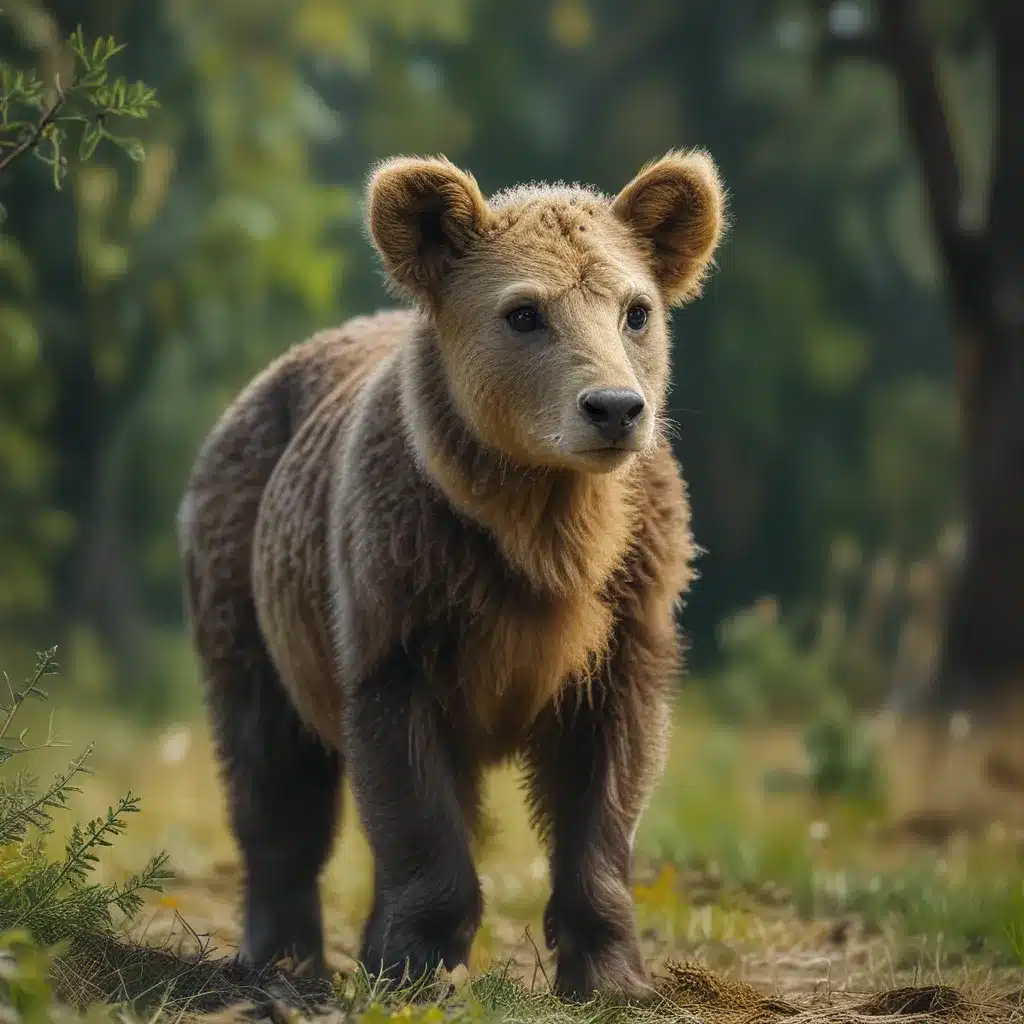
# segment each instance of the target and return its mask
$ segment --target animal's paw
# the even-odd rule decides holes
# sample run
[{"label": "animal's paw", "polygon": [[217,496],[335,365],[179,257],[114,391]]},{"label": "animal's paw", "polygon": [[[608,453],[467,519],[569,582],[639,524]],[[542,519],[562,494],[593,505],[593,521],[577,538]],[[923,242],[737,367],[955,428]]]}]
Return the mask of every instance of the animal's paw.
[{"label": "animal's paw", "polygon": [[624,956],[618,958],[606,956],[598,960],[590,957],[572,958],[560,957],[554,989],[557,995],[565,999],[576,1001],[587,1001],[597,996],[608,1002],[637,1004],[649,1002],[658,996],[644,968],[631,962]]},{"label": "animal's paw", "polygon": [[[468,963],[470,948],[479,918],[477,902],[468,901],[465,907],[399,899],[380,899],[367,924],[360,961],[370,976],[401,984],[428,982]],[[410,902],[414,910],[409,913]]]},{"label": "animal's paw", "polygon": [[598,995],[607,1001],[638,1003],[651,1001],[657,994],[644,967],[632,917],[632,907],[627,905],[599,908],[589,905],[565,906],[557,893],[553,893],[545,909],[543,920],[545,941],[548,949],[557,951],[557,971],[554,990],[562,998],[586,1001]]},{"label": "animal's paw", "polygon": [[629,936],[621,939],[591,944],[579,936],[568,934],[563,930],[558,936],[557,949],[557,969],[554,991],[560,997],[576,1001],[587,1001],[597,996],[606,1001],[618,1003],[646,1003],[658,997],[645,968],[635,937]]}]

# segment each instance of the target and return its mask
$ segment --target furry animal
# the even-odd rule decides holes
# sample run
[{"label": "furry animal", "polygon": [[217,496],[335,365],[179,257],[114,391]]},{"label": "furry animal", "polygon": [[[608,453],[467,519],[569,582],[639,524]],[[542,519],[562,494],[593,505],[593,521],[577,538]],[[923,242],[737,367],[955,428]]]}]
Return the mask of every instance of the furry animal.
[{"label": "furry animal", "polygon": [[691,580],[692,543],[684,484],[665,436],[670,307],[698,296],[722,230],[724,197],[716,168],[707,154],[673,152],[645,167],[614,199],[580,186],[522,186],[485,199],[473,177],[444,159],[395,158],[376,166],[368,185],[368,227],[390,282],[410,307],[355,319],[294,346],[252,381],[221,417],[199,453],[178,515],[188,608],[245,873],[244,957],[258,966],[287,954],[323,965],[319,879],[334,833],[340,779],[346,770],[375,860],[374,899],[360,956],[369,971],[413,975],[466,962],[483,907],[469,844],[479,817],[481,770],[513,756],[524,764],[532,817],[550,847],[551,896],[544,915],[546,941],[557,953],[556,991],[568,997],[649,992],[628,885],[636,825],[665,760],[670,691],[681,665],[675,611]]}]

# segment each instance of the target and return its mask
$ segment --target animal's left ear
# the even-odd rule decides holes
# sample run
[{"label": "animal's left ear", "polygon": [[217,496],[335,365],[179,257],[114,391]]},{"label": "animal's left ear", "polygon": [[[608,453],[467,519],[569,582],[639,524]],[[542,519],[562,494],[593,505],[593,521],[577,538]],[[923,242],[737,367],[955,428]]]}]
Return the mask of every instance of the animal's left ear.
[{"label": "animal's left ear", "polygon": [[612,213],[631,227],[647,248],[652,267],[665,296],[672,305],[698,296],[724,228],[725,214],[725,195],[716,166],[706,152],[694,151],[689,153],[672,152],[645,167],[619,194],[612,203]]}]

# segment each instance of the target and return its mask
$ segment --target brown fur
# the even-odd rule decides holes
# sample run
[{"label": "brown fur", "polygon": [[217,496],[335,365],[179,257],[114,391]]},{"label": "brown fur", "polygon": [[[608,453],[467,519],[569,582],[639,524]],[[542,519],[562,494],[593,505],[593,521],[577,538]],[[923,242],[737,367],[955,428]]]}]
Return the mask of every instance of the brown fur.
[{"label": "brown fur", "polygon": [[[371,968],[462,960],[478,921],[480,897],[466,842],[477,818],[479,770],[511,755],[525,758],[537,824],[551,841],[553,894],[545,919],[549,943],[559,948],[559,991],[638,993],[644,986],[628,890],[629,853],[637,822],[663,762],[669,689],[680,665],[675,608],[690,582],[692,547],[684,486],[662,428],[669,377],[668,307],[697,295],[722,229],[723,195],[712,162],[702,154],[671,154],[646,168],[613,200],[581,187],[529,186],[484,200],[472,177],[443,160],[396,159],[378,166],[369,184],[368,226],[392,283],[417,309],[355,319],[291,349],[254,381],[226,411],[197,460],[180,515],[189,607],[225,766],[234,822],[249,866],[246,953],[258,961],[288,945],[319,956],[315,879],[329,842],[343,755],[377,862],[377,895],[362,953]],[[625,388],[643,400],[643,412],[624,439],[609,444],[581,411],[582,394],[596,388]],[[504,315],[526,303],[539,311],[540,329],[515,334]],[[276,890],[272,875],[292,863],[300,914]],[[308,836],[267,838],[273,823],[302,830],[297,805],[317,819]],[[627,326],[626,311],[639,303],[649,314],[641,331]]]}]

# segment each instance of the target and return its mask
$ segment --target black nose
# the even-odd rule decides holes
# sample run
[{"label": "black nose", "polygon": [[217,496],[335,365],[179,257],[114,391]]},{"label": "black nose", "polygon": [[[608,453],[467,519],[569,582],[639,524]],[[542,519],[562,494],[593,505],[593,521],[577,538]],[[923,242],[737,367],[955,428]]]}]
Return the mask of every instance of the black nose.
[{"label": "black nose", "polygon": [[638,393],[629,389],[612,388],[587,391],[580,395],[578,401],[579,408],[584,417],[595,426],[603,437],[612,442],[623,440],[631,433],[639,420],[645,407],[644,398]]}]

